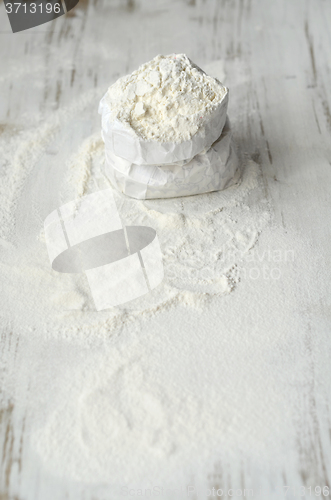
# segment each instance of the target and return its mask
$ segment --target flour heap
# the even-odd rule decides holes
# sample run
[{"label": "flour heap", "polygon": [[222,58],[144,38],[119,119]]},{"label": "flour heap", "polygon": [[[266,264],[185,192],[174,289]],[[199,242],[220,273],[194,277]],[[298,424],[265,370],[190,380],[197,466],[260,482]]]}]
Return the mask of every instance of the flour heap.
[{"label": "flour heap", "polygon": [[124,76],[108,89],[107,100],[111,110],[110,119],[117,120],[133,129],[143,140],[154,140],[160,142],[180,142],[191,139],[204,124],[208,117],[224,97],[228,90],[217,80],[207,75],[184,54],[174,54],[166,56],[159,55],[150,61],[142,65],[130,75]]},{"label": "flour heap", "polygon": [[231,131],[227,117],[228,89],[193,63],[185,54],[172,54],[167,56],[159,55],[150,61],[142,65],[130,75],[122,77],[110,87],[100,102],[99,112],[102,116],[102,137],[105,143],[105,152],[106,160],[105,173],[110,181],[120,192],[137,199],[165,198],[189,195],[221,190],[231,185],[238,167],[237,157],[232,144]]}]

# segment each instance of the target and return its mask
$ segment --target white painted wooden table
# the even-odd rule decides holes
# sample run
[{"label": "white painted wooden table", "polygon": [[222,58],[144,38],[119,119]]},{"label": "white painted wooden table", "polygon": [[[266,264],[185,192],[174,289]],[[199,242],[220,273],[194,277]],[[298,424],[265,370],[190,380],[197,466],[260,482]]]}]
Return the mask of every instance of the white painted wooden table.
[{"label": "white painted wooden table", "polygon": [[[270,448],[270,460],[261,467],[258,480],[265,490],[258,498],[296,498],[300,496],[300,486],[305,487],[303,498],[315,498],[314,486],[328,487],[331,480],[331,405],[330,375],[331,343],[330,287],[321,288],[318,302],[311,291],[330,280],[331,206],[331,4],[329,0],[277,0],[273,2],[258,0],[153,0],[80,0],[79,5],[70,15],[26,32],[12,34],[2,1],[0,5],[0,134],[9,129],[31,130],[45,118],[69,105],[77,95],[90,92],[96,103],[88,118],[85,113],[81,136],[72,138],[76,143],[99,128],[99,118],[96,112],[98,99],[112,81],[160,53],[184,52],[202,68],[215,60],[223,60],[227,86],[231,91],[229,112],[237,142],[242,152],[260,165],[266,196],[274,211],[275,223],[304,235],[319,250],[321,275],[311,282],[298,275],[298,291],[307,299],[303,310],[292,313],[302,315],[303,327],[300,332],[289,332],[285,323],[275,341],[280,347],[272,357],[273,347],[264,345],[262,336],[259,341],[267,353],[266,362],[281,367],[278,388],[280,396],[288,384],[293,384],[295,397],[284,410],[289,412],[293,425],[286,454],[275,456],[276,451]],[[7,500],[113,499],[106,485],[84,484],[50,475],[34,460],[29,447],[28,418],[43,418],[25,411],[31,394],[38,391],[38,376],[48,377],[51,391],[56,369],[52,370],[52,348],[65,355],[67,348],[56,343],[29,341],[20,332],[6,325],[1,336],[1,366],[5,390],[2,394],[0,441],[1,468],[0,499]],[[215,464],[209,475],[209,485],[244,489],[251,482],[253,467],[247,458],[242,462],[239,448]],[[245,324],[246,316],[259,313],[242,309],[237,290],[226,303]],[[27,369],[23,360],[28,356],[45,362],[41,375]],[[284,360],[293,365],[292,380],[284,380],[281,373]],[[221,321],[216,315],[196,320],[198,325]],[[275,435],[280,442],[289,438],[280,432],[275,420]],[[160,320],[171,329],[171,321],[164,313]],[[273,311],[264,310],[262,301],[260,314],[266,317]],[[63,156],[70,153],[70,141],[64,147]],[[286,296],[279,296],[279,301],[286,303]],[[258,454],[258,445],[251,455]]]}]

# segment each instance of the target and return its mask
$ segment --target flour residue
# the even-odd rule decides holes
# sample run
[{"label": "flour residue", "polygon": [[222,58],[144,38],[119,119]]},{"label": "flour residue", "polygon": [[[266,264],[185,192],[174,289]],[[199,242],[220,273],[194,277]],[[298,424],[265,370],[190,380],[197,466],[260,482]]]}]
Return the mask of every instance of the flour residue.
[{"label": "flour residue", "polygon": [[[21,329],[22,334],[56,343],[65,340],[67,346],[94,347],[112,337],[116,343],[104,348],[102,354],[90,353],[83,363],[75,359],[62,365],[56,376],[62,396],[54,407],[55,390],[50,394],[41,376],[39,383],[47,418],[35,421],[31,434],[31,443],[46,468],[59,474],[89,482],[136,479],[149,481],[145,474],[165,478],[172,470],[177,479],[185,481],[193,454],[202,466],[209,456],[208,441],[219,439],[229,428],[235,416],[229,411],[219,414],[225,392],[234,393],[225,382],[223,390],[211,383],[207,393],[203,390],[206,380],[212,380],[217,364],[213,356],[215,339],[200,349],[191,374],[192,353],[170,372],[161,356],[171,360],[174,354],[172,344],[163,336],[155,336],[152,352],[148,338],[139,338],[148,323],[171,312],[176,317],[186,310],[198,313],[236,292],[240,282],[242,259],[253,250],[272,215],[262,190],[260,166],[244,157],[234,186],[224,191],[182,198],[137,201],[129,198],[114,189],[113,193],[123,224],[152,226],[157,232],[163,255],[165,277],[161,285],[148,294],[122,306],[96,313],[85,274],[61,274],[52,270],[48,258],[42,222],[50,212],[65,203],[99,190],[112,188],[104,173],[104,146],[98,130],[90,132],[88,122],[78,122],[76,117],[88,111],[96,100],[96,92],[92,92],[18,138],[15,131],[6,130],[0,141],[2,157],[6,167],[1,187],[4,198],[2,213],[1,268],[4,306],[1,313],[4,323]],[[182,353],[187,351],[186,339],[178,335],[175,342],[182,342]],[[39,407],[39,398],[30,400],[30,408]],[[178,474],[178,463],[184,467]]]},{"label": "flour residue", "polygon": [[[157,232],[163,254],[165,277],[162,283],[150,293],[122,306],[96,313],[85,274],[61,274],[52,270],[48,259],[42,226],[49,200],[49,190],[41,191],[33,180],[34,176],[40,175],[40,168],[31,172],[30,179],[30,190],[25,193],[27,206],[31,206],[29,216],[23,220],[29,222],[29,244],[24,248],[17,248],[5,254],[2,264],[3,275],[9,289],[15,290],[16,301],[7,305],[11,319],[18,308],[21,312],[16,317],[23,317],[33,332],[41,321],[50,335],[82,338],[107,335],[127,324],[150,318],[164,310],[175,307],[187,307],[202,308],[213,299],[232,292],[239,283],[240,273],[238,266],[244,255],[253,248],[261,232],[270,219],[270,210],[260,188],[261,183],[259,166],[247,158],[243,163],[242,176],[238,176],[236,185],[224,191],[195,196],[160,200],[134,200],[114,190],[114,196],[123,224],[130,225],[145,225],[153,227]],[[101,189],[109,188],[110,184],[103,172],[104,162],[103,143],[98,132],[86,137],[66,160],[58,175],[53,171],[53,183],[59,188],[54,197],[53,207]],[[59,135],[49,145],[48,134],[59,126],[59,117],[50,124],[42,125],[45,131],[36,147],[40,158],[42,149],[56,153],[60,139]],[[35,163],[37,157],[31,157],[28,138],[20,154],[29,166]],[[14,181],[11,196],[15,198],[16,188]],[[27,227],[21,225],[21,234],[27,233]],[[31,137],[31,142],[35,143],[38,131]],[[81,104],[73,107],[74,113],[81,108]],[[35,231],[35,240],[31,239],[31,231]],[[18,173],[13,177],[18,184]],[[48,175],[46,163],[44,176]]]}]

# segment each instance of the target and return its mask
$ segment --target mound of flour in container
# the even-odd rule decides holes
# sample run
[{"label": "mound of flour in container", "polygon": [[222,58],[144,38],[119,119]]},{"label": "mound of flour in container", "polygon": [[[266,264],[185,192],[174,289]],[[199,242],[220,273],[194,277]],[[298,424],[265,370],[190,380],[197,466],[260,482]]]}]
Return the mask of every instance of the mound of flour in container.
[{"label": "mound of flour in container", "polygon": [[166,56],[159,55],[150,61],[142,65],[130,75],[124,76],[109,88],[107,94],[107,101],[111,110],[109,121],[119,120],[123,124],[131,127],[143,140],[155,140],[159,142],[180,142],[191,139],[194,134],[204,125],[210,115],[226,94],[227,90],[218,80],[209,76],[191,62],[185,54],[173,54]]}]

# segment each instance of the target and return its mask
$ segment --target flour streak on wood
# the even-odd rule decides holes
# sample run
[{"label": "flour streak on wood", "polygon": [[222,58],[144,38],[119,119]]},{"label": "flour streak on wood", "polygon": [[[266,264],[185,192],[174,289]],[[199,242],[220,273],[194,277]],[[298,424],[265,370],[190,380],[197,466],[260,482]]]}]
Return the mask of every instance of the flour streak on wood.
[{"label": "flour streak on wood", "polygon": [[[331,33],[330,29],[331,3],[326,0],[264,2],[260,0],[185,0],[174,2],[132,0],[94,1],[80,0],[79,5],[65,17],[35,29],[15,35],[10,33],[3,3],[0,3],[0,51],[2,62],[1,76],[0,131],[32,127],[60,108],[67,105],[79,94],[99,86],[105,89],[116,78],[159,53],[185,52],[201,66],[216,60],[224,60],[227,85],[230,89],[230,116],[241,151],[260,164],[266,196],[275,211],[275,219],[285,230],[289,227],[309,232],[310,239],[324,249],[325,266],[330,265],[329,249],[331,232],[325,225],[330,210],[331,144]],[[211,488],[234,489],[262,488],[261,498],[284,498],[284,487],[331,486],[331,424],[330,372],[326,361],[331,353],[330,338],[325,332],[330,330],[330,314],[325,303],[309,303],[309,288],[314,283],[307,283],[307,306],[301,313],[306,322],[306,330],[298,333],[297,344],[293,344],[294,369],[303,376],[288,382],[296,393],[288,408],[295,430],[283,456],[274,458],[270,449],[270,463],[261,465],[260,476],[248,456],[242,456],[239,448],[232,450],[231,456],[221,456],[206,479]],[[22,371],[19,362],[29,351],[43,352],[35,339],[20,341],[20,332],[4,331],[0,340],[2,386],[0,418],[1,481],[0,500],[90,500],[100,498],[92,487],[52,476],[42,469],[29,445],[29,426],[34,417],[27,409],[36,374]],[[286,498],[297,498],[299,489],[289,491]],[[299,367],[296,352],[300,354],[303,367]],[[280,378],[279,392],[285,388]]]}]

